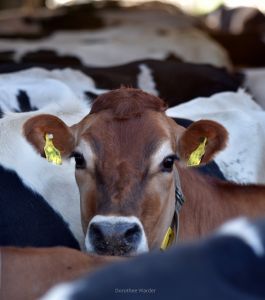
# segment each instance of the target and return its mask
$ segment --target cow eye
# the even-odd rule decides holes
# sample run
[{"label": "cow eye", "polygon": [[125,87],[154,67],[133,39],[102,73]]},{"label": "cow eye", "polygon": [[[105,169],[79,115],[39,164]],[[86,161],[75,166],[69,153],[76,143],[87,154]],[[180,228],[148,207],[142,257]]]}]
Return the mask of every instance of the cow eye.
[{"label": "cow eye", "polygon": [[73,152],[71,156],[72,157],[76,158],[75,159],[76,165],[76,169],[85,169],[86,167],[86,162],[83,155],[81,153],[77,152]]},{"label": "cow eye", "polygon": [[176,156],[172,155],[170,156],[168,156],[163,160],[162,165],[162,171],[165,172],[171,172],[173,168],[174,162],[176,158]]}]

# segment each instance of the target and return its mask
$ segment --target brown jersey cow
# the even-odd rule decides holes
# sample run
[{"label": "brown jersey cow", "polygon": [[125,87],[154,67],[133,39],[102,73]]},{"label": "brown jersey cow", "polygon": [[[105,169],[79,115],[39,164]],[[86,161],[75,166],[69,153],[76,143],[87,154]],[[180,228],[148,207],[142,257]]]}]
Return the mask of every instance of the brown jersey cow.
[{"label": "brown jersey cow", "polygon": [[175,211],[175,191],[176,187],[183,192],[186,202],[180,214],[180,239],[194,238],[205,234],[226,220],[238,215],[260,216],[265,214],[265,187],[261,186],[226,183],[204,177],[191,168],[187,168],[187,163],[197,151],[201,152],[198,163],[204,164],[211,160],[217,152],[225,147],[228,134],[225,128],[216,122],[205,120],[196,121],[186,129],[178,125],[171,119],[165,115],[166,106],[161,99],[136,89],[122,88],[99,96],[93,105],[90,114],[74,126],[69,127],[60,119],[51,115],[39,115],[28,120],[24,125],[24,135],[40,154],[44,156],[45,134],[52,134],[54,144],[64,158],[74,156],[76,161],[76,179],[80,193],[83,230],[86,234],[85,245],[89,252],[108,255],[134,255],[160,246],[173,219]]}]

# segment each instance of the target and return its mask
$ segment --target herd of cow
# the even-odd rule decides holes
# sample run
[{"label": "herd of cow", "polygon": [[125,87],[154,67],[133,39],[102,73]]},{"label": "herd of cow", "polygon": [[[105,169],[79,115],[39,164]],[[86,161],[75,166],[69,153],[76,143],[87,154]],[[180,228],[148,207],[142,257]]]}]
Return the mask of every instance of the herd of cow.
[{"label": "herd of cow", "polygon": [[24,12],[0,17],[0,177],[0,299],[80,300],[85,299],[128,299],[132,297],[163,299],[229,299],[252,300],[265,298],[264,278],[265,274],[265,70],[265,16],[259,11],[248,8],[229,10],[223,7],[206,16],[196,18],[185,15],[173,6],[156,3],[126,8],[108,2],[104,5],[98,3],[49,11],[42,9],[33,14]]}]

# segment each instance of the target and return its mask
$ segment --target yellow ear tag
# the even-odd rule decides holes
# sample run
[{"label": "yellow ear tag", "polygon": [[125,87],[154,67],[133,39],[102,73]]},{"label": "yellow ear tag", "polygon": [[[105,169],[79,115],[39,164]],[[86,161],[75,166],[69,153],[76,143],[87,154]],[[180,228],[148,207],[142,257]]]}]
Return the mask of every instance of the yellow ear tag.
[{"label": "yellow ear tag", "polygon": [[205,137],[201,143],[199,145],[191,154],[188,160],[187,165],[190,166],[198,166],[200,163],[202,158],[205,153],[206,144],[207,142],[207,138]]},{"label": "yellow ear tag", "polygon": [[165,250],[173,243],[174,239],[174,232],[172,228],[170,227],[169,227],[165,235],[160,247],[161,250]]},{"label": "yellow ear tag", "polygon": [[45,134],[45,143],[44,150],[46,158],[48,161],[49,162],[54,163],[52,164],[60,165],[62,164],[62,160],[60,152],[58,149],[56,149],[52,141],[53,137],[53,135],[51,134]]}]

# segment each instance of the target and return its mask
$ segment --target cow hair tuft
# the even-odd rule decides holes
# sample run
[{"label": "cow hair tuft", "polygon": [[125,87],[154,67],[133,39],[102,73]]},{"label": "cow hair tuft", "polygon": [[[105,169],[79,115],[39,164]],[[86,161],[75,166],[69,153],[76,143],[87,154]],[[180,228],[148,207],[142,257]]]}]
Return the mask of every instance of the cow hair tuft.
[{"label": "cow hair tuft", "polygon": [[151,95],[139,89],[121,87],[120,89],[117,89],[101,95],[96,99],[92,106],[90,114],[97,113],[104,110],[111,110],[113,114],[115,119],[124,120],[136,117],[141,117],[143,113],[147,110],[151,110],[159,112],[164,112],[167,107],[166,103],[158,97]]}]

